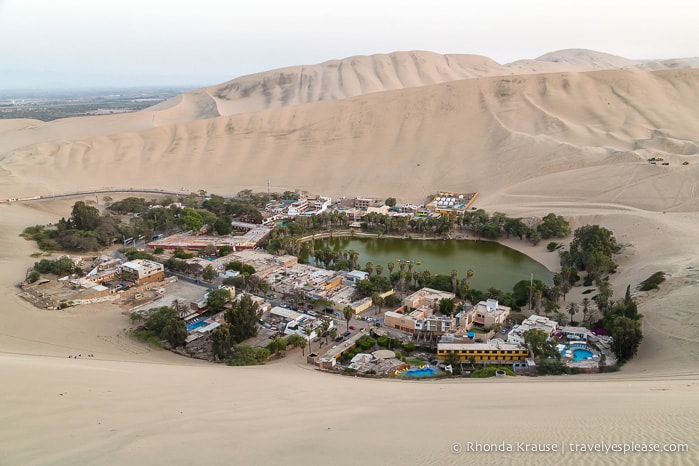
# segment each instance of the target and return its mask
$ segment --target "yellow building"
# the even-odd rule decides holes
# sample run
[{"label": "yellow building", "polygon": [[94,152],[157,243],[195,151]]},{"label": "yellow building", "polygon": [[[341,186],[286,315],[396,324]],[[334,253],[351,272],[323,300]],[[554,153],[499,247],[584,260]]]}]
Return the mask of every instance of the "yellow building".
[{"label": "yellow building", "polygon": [[518,345],[507,344],[497,340],[490,340],[485,343],[438,343],[437,350],[438,361],[445,361],[449,353],[457,353],[461,362],[469,362],[473,360],[478,363],[491,364],[511,364],[522,361],[528,358],[529,354],[528,349]]}]

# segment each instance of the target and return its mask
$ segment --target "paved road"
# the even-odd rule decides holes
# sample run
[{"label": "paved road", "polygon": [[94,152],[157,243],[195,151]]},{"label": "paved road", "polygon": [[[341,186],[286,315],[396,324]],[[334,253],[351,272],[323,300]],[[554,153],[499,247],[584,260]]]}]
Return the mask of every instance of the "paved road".
[{"label": "paved road", "polygon": [[172,195],[178,196],[181,195],[187,195],[191,194],[183,191],[167,191],[159,189],[137,188],[104,188],[87,191],[79,191],[66,193],[31,196],[27,196],[20,198],[16,198],[0,199],[0,203],[26,202],[50,200],[63,198],[80,197],[90,195],[117,193],[136,193]]}]

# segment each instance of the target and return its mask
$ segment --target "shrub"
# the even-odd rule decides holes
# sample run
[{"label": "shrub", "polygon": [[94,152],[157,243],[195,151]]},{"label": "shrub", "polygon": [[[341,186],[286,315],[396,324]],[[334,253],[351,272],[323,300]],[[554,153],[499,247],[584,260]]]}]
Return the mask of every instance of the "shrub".
[{"label": "shrub", "polygon": [[241,366],[260,365],[266,362],[270,355],[269,349],[263,348],[256,348],[246,345],[240,345],[236,347],[235,351],[231,357],[227,362],[227,365],[232,366]]},{"label": "shrub", "polygon": [[541,358],[537,363],[537,370],[540,375],[558,375],[568,373],[568,367],[564,363],[559,360],[555,359],[545,359]]},{"label": "shrub", "polygon": [[194,254],[190,253],[186,253],[183,249],[178,247],[174,251],[174,257],[180,259],[190,259],[194,257]]},{"label": "shrub", "polygon": [[40,273],[38,271],[34,270],[28,275],[27,280],[28,283],[33,283],[37,281],[40,277]]},{"label": "shrub", "polygon": [[560,243],[553,241],[551,242],[549,242],[546,247],[548,251],[552,252],[553,251],[560,247]]},{"label": "shrub", "polygon": [[646,279],[641,282],[640,287],[640,291],[648,291],[659,288],[659,284],[665,281],[665,275],[663,271],[658,271]]},{"label": "shrub", "polygon": [[360,337],[356,342],[359,347],[363,350],[367,350],[371,348],[373,348],[376,343],[376,340],[371,337],[367,335],[363,335],[365,336]]},{"label": "shrub", "polygon": [[163,348],[163,344],[159,337],[153,332],[149,330],[141,329],[134,329],[129,332],[130,336],[138,340],[146,343],[154,347]]},{"label": "shrub", "polygon": [[410,342],[407,342],[402,345],[402,346],[405,351],[409,353],[413,351],[415,348],[415,347],[414,343]]},{"label": "shrub", "polygon": [[488,366],[478,370],[471,372],[470,376],[474,378],[483,378],[494,377],[497,371],[504,371],[506,375],[511,376],[515,376],[515,374],[511,368],[502,366]]}]

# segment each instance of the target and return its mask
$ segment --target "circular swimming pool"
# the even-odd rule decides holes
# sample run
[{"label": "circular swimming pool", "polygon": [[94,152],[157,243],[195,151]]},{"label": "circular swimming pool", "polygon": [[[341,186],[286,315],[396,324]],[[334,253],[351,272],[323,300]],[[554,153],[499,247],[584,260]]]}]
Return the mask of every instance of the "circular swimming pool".
[{"label": "circular swimming pool", "polygon": [[593,353],[587,349],[574,349],[573,352],[573,359],[575,362],[591,358],[593,355]]}]

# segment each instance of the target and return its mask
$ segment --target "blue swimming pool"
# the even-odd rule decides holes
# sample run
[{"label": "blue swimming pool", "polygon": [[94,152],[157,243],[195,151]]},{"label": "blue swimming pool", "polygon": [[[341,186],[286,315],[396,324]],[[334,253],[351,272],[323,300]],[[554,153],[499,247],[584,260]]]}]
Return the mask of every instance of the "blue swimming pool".
[{"label": "blue swimming pool", "polygon": [[573,350],[573,359],[576,363],[578,361],[587,359],[592,357],[593,353],[590,351],[586,349],[582,349],[578,348]]},{"label": "blue swimming pool", "polygon": [[437,374],[437,370],[430,367],[424,367],[426,368],[413,369],[407,370],[403,375],[409,378],[420,378],[431,377]]},{"label": "blue swimming pool", "polygon": [[208,324],[206,322],[205,320],[201,320],[187,325],[187,332],[191,332],[196,329],[204,326]]}]

